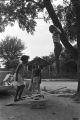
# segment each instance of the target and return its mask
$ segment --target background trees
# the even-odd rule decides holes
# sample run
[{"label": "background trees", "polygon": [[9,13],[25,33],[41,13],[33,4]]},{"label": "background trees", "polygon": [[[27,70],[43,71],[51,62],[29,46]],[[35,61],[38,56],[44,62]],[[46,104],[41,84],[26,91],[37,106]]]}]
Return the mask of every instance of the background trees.
[{"label": "background trees", "polygon": [[17,66],[19,59],[19,58],[22,54],[22,50],[24,50],[24,46],[21,41],[21,39],[19,39],[16,37],[11,37],[7,36],[5,39],[0,42],[0,58],[4,59],[3,60],[3,62],[6,67],[6,68],[10,69],[8,68],[15,68]]}]

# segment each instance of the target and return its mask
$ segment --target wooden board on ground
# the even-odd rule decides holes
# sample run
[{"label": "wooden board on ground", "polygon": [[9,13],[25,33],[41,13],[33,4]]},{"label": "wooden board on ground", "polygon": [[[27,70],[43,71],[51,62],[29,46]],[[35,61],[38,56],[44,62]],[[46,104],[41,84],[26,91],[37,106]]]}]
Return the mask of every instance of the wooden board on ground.
[{"label": "wooden board on ground", "polygon": [[40,94],[34,94],[29,97],[33,99],[36,98],[44,98],[44,95]]},{"label": "wooden board on ground", "polygon": [[46,99],[42,98],[38,99],[33,99],[30,101],[31,105],[31,108],[34,109],[39,109],[46,108]]}]

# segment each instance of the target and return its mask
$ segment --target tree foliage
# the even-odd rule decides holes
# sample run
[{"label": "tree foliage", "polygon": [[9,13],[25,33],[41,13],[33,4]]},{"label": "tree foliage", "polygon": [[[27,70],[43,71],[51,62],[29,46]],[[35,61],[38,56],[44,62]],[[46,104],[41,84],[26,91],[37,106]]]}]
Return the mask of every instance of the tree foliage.
[{"label": "tree foliage", "polygon": [[63,63],[67,63],[65,62],[72,60],[74,61],[74,57],[72,55],[69,51],[70,50],[64,49],[63,50],[61,54],[60,58]]},{"label": "tree foliage", "polygon": [[8,36],[9,37],[7,37],[3,40],[0,42],[0,58],[2,58],[4,63],[5,64],[7,68],[14,67],[16,67],[16,63],[18,63],[18,60],[19,58],[22,54],[22,50],[24,50],[24,46],[21,41],[22,40],[14,37],[12,38]]},{"label": "tree foliage", "polygon": [[60,21],[62,22],[64,30],[65,31],[68,38],[68,40],[72,42],[77,39],[77,33],[76,20],[75,8],[73,6],[72,2],[68,1],[69,0],[64,0],[64,5],[62,6],[63,5],[58,5],[57,8],[57,14],[59,18]]},{"label": "tree foliage", "polygon": [[37,4],[41,5],[42,4],[42,0],[37,0],[37,2],[36,2],[32,0],[10,0],[10,1],[6,3],[7,2],[1,3],[0,4],[0,17],[1,15],[0,20],[0,28],[2,32],[8,24],[13,25],[14,25],[15,21],[17,21],[19,25],[19,27],[23,30],[27,29],[26,30],[27,32],[33,34],[33,31],[35,31],[36,22],[35,20],[35,16],[37,19],[38,15],[39,14],[37,13],[42,11],[41,6],[40,8]]},{"label": "tree foliage", "polygon": [[42,58],[48,62],[49,64],[53,64],[53,63],[55,60],[55,55],[52,53],[51,52],[49,56],[43,56]]}]

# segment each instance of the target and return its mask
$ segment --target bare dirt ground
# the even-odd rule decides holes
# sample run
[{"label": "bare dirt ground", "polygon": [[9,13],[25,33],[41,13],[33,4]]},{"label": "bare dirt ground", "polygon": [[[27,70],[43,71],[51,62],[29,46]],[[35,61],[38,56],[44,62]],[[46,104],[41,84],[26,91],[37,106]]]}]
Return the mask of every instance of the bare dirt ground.
[{"label": "bare dirt ground", "polygon": [[30,103],[29,99],[27,99],[18,103],[17,103],[13,106],[5,106],[7,102],[8,104],[9,100],[11,103],[12,99],[12,98],[7,99],[7,100],[1,103],[4,103],[0,105],[0,120],[80,120],[80,104],[79,102],[75,102],[72,98],[68,97],[67,98],[65,97],[60,97],[53,95],[49,93],[44,93],[45,98],[46,96],[47,103],[46,108],[42,109],[32,109],[31,110]]},{"label": "bare dirt ground", "polygon": [[[76,99],[72,98],[72,94],[73,94],[75,89],[73,90],[74,87],[71,90],[68,88],[65,90],[63,92],[61,91],[56,92],[52,94],[50,92],[46,91],[47,92],[42,92],[42,95],[43,93],[47,102],[46,103],[46,108],[42,109],[32,109],[30,103],[30,99],[27,99],[23,101],[21,101],[12,106],[6,106],[6,104],[13,101],[13,97],[5,96],[7,97],[0,97],[0,120],[80,120],[80,101],[76,101],[74,100]],[[61,85],[59,83],[58,89],[59,87],[64,87],[65,85],[59,86]],[[69,83],[68,87],[69,87],[69,84],[70,86],[70,89],[72,84],[70,85],[70,83]],[[77,85],[73,85],[75,86]]]}]

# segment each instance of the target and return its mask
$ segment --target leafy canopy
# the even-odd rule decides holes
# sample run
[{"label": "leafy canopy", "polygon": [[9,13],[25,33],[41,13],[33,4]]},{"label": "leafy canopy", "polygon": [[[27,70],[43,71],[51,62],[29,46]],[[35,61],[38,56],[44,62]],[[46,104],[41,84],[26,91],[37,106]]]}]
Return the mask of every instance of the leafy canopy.
[{"label": "leafy canopy", "polygon": [[4,63],[6,66],[7,68],[10,64],[10,63],[14,64],[12,62],[19,59],[19,58],[22,54],[22,50],[24,50],[24,46],[21,41],[21,39],[19,39],[16,37],[10,38],[12,37],[7,36],[5,39],[0,42],[0,58],[2,58]]},{"label": "leafy canopy", "polygon": [[11,0],[8,2],[1,2],[0,5],[0,31],[4,31],[5,30],[5,26],[9,25],[7,24],[14,25],[15,21],[17,21],[19,25],[19,27],[23,30],[27,29],[26,30],[27,32],[33,34],[33,31],[35,31],[36,22],[35,20],[35,16],[37,19],[38,15],[39,14],[37,13],[42,11],[41,7],[38,6],[38,4],[40,5],[42,4],[42,0],[37,0],[37,2],[36,2],[32,0]]},{"label": "leafy canopy", "polygon": [[58,5],[57,8],[57,16],[58,16],[60,21],[62,22],[64,30],[68,38],[68,40],[70,40],[72,42],[77,39],[77,29],[76,25],[77,27],[76,22],[76,16],[75,9],[71,1],[67,0],[63,0],[64,2],[63,7],[62,5]]}]

